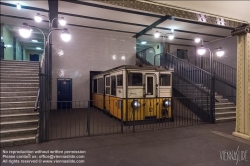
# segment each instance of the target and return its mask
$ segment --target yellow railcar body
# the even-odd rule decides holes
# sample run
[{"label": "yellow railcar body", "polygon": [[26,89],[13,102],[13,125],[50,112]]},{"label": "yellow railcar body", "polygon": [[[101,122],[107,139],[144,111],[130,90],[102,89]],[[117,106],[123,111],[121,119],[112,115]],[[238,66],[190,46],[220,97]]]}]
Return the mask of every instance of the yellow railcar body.
[{"label": "yellow railcar body", "polygon": [[[146,120],[146,117],[151,118],[149,117],[154,117],[157,119],[167,118],[171,118],[172,116],[172,114],[171,107],[165,108],[162,105],[163,100],[168,98],[155,98],[149,99],[151,98],[146,98],[144,99],[138,99],[141,105],[140,108],[136,109],[134,115],[136,117],[133,117],[133,109],[131,106],[132,101],[133,103],[133,99],[128,99],[128,109],[126,111],[126,104],[126,100],[124,100],[124,111],[124,117],[126,117],[128,118],[123,120],[130,121],[136,120],[134,121]],[[163,116],[162,114],[162,110],[167,110],[167,112],[166,116]],[[171,98],[168,99],[171,100]]]},{"label": "yellow railcar body", "polygon": [[100,109],[104,109],[103,102],[103,94],[92,93],[93,105],[98,108]]}]

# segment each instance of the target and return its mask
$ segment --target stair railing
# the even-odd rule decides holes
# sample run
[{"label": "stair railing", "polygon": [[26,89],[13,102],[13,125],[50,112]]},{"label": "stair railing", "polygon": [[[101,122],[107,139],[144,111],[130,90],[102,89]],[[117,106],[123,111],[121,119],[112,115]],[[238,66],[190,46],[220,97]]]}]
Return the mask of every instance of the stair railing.
[{"label": "stair railing", "polygon": [[40,78],[45,69],[44,64],[45,60],[44,62],[45,57],[45,53],[43,53],[41,57],[41,59],[39,65],[39,87],[36,98],[34,109],[34,111],[38,111],[40,96],[40,90],[41,82],[41,78]]},{"label": "stair railing", "polygon": [[[213,68],[214,66],[213,72],[214,76],[227,83],[231,85],[232,86],[236,86],[236,81],[237,69],[222,63],[217,61],[213,60]],[[200,65],[199,67],[207,71],[210,71],[210,59],[206,57],[201,57]]]}]

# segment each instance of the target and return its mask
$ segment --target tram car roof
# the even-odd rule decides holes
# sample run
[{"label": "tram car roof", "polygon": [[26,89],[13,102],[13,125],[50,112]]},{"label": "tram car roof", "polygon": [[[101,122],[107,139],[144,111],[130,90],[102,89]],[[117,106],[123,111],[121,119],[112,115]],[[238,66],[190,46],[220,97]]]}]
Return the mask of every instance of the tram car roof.
[{"label": "tram car roof", "polygon": [[103,73],[100,74],[106,73],[110,73],[108,72],[115,71],[124,69],[131,70],[146,70],[161,71],[170,71],[166,69],[161,66],[148,66],[144,65],[146,66],[132,65],[122,65],[117,67],[101,72]]}]

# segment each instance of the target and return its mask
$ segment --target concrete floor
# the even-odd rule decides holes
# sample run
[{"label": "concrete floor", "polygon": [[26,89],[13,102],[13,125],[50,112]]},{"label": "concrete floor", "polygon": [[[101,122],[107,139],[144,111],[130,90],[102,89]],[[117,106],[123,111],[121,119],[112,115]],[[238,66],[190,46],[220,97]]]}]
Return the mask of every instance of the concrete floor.
[{"label": "concrete floor", "polygon": [[[77,137],[84,136],[88,136],[87,127],[87,115],[89,111],[89,117],[90,121],[89,125],[90,135],[100,135],[117,133],[121,133],[122,127],[121,121],[112,116],[103,113],[102,111],[95,108],[84,109],[80,109],[58,110],[54,110],[50,111],[49,122],[49,139],[52,140],[56,139]],[[171,128],[180,126],[184,126],[202,124],[203,122],[196,116],[190,111],[188,111],[185,109],[178,109],[181,111],[175,111],[174,117],[174,121],[170,121],[171,119],[164,121],[157,121],[150,119],[141,123],[135,125],[135,131],[142,130],[150,130],[162,128]],[[124,124],[123,129],[124,132],[133,132],[133,123],[131,122],[129,126]]]},{"label": "concrete floor", "polygon": [[[0,150],[78,150],[82,150],[86,151],[85,160],[85,164],[76,164],[76,165],[99,166],[129,166],[191,166],[235,166],[237,161],[224,161],[220,159],[220,151],[227,150],[237,150],[238,146],[240,151],[247,151],[246,159],[249,161],[242,161],[238,162],[237,166],[250,166],[250,141],[246,141],[232,136],[231,134],[234,130],[235,126],[235,122],[226,122],[228,123],[210,124],[206,124],[184,127],[148,131],[144,131],[133,133],[118,134],[101,136],[86,137],[71,139],[58,140],[45,143],[5,148]],[[38,165],[66,165],[64,164],[35,164]],[[29,165],[36,165],[34,164],[15,164],[20,166]],[[13,165],[0,163],[4,166]],[[65,164],[68,165],[75,165],[73,164]]]}]

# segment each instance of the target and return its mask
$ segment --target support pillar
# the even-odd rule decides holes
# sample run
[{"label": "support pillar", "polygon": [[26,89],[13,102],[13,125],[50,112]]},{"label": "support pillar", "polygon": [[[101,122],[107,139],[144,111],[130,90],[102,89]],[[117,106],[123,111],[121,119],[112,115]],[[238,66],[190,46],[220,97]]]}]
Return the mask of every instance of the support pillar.
[{"label": "support pillar", "polygon": [[235,136],[245,139],[250,140],[250,32],[249,34],[250,27],[246,26],[240,30],[232,32],[232,35],[237,35],[237,83],[236,104],[236,125],[235,132],[231,133]]}]

